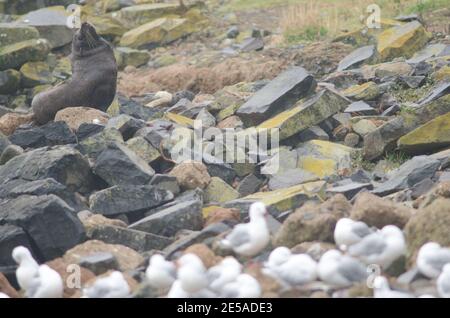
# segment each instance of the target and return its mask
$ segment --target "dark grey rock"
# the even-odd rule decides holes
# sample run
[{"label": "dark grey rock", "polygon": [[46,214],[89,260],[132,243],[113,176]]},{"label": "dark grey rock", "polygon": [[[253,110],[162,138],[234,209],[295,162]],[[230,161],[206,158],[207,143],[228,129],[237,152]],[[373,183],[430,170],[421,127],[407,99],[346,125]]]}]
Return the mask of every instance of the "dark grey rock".
[{"label": "dark grey rock", "polygon": [[4,201],[0,203],[0,224],[10,224],[21,227],[28,236],[36,254],[41,260],[47,261],[61,256],[64,252],[85,240],[85,233],[84,228],[79,220],[74,214],[74,210],[69,207],[63,200],[54,195],[33,196],[23,195],[14,199]]},{"label": "dark grey rock", "polygon": [[414,89],[420,87],[424,82],[426,77],[424,76],[402,76],[398,79],[400,79],[400,81],[409,87]]},{"label": "dark grey rock", "polygon": [[153,169],[142,159],[139,157],[132,151],[126,147],[116,142],[110,144],[98,156],[93,169],[94,173],[100,177],[111,186],[116,185],[143,185],[148,184],[155,173]]},{"label": "dark grey rock", "polygon": [[228,164],[217,158],[206,153],[202,153],[202,160],[207,168],[208,174],[212,177],[218,177],[220,178],[229,184],[232,184],[236,175],[235,170]]},{"label": "dark grey rock", "polygon": [[146,121],[157,118],[162,117],[162,113],[160,109],[155,108],[147,107],[131,99],[129,99],[119,94],[118,96],[119,108],[119,113],[128,115],[132,117]]},{"label": "dark grey rock", "polygon": [[96,275],[100,275],[110,270],[119,270],[119,264],[116,258],[113,254],[105,252],[99,252],[84,257],[79,260],[78,264],[83,267],[91,271]]},{"label": "dark grey rock", "polygon": [[317,126],[313,126],[304,130],[298,134],[299,140],[299,142],[306,142],[312,140],[323,140],[327,141],[329,140],[329,136],[321,127]]},{"label": "dark grey rock", "polygon": [[99,133],[105,129],[104,125],[95,124],[91,123],[82,123],[79,127],[76,133],[77,138],[79,143],[80,142],[89,137]]},{"label": "dark grey rock", "polygon": [[173,199],[173,194],[169,191],[148,185],[135,186],[127,185],[120,186],[115,186],[96,192],[90,196],[89,201],[91,211],[108,216],[112,216],[120,214],[126,214],[134,212],[145,211],[157,206],[161,205]]},{"label": "dark grey rock", "polygon": [[419,105],[422,106],[435,100],[450,93],[450,82],[445,82],[440,85],[432,90],[428,95],[418,102]]},{"label": "dark grey rock", "polygon": [[151,145],[157,149],[159,149],[161,143],[164,139],[169,138],[171,133],[175,127],[174,123],[164,120],[157,120],[151,122],[149,127],[145,127],[136,132],[135,137],[139,136],[145,138]]},{"label": "dark grey rock", "polygon": [[228,30],[226,34],[227,38],[234,39],[238,36],[240,32],[239,33],[239,29],[238,26],[234,26],[236,25],[232,26],[228,29]]},{"label": "dark grey rock", "polygon": [[247,126],[253,126],[269,118],[274,115],[283,111],[294,105],[297,101],[304,97],[315,89],[316,83],[313,77],[304,69],[300,67],[293,67],[279,75],[257,92],[245,103],[238,109],[237,114]]},{"label": "dark grey rock", "polygon": [[364,183],[354,182],[353,181],[340,185],[335,186],[331,188],[327,189],[327,192],[333,195],[338,194],[343,194],[346,198],[350,200],[354,197],[361,191],[364,189],[371,190],[373,189],[373,185],[370,183]]},{"label": "dark grey rock", "polygon": [[81,153],[85,154],[92,159],[96,159],[100,153],[104,151],[108,146],[110,144],[114,142],[123,143],[123,138],[120,132],[116,129],[112,128],[107,128],[109,129],[104,129],[99,132],[81,140],[78,147]]},{"label": "dark grey rock", "polygon": [[8,138],[8,137],[4,135],[4,134],[0,132],[0,154],[3,153],[3,152],[11,143]]},{"label": "dark grey rock", "polygon": [[411,58],[406,61],[407,63],[412,64],[416,64],[424,62],[429,59],[433,57],[437,56],[445,50],[446,46],[446,45],[441,43],[437,43],[435,44],[431,44],[427,46],[418,52]]},{"label": "dark grey rock", "polygon": [[12,252],[14,248],[18,246],[22,246],[26,247],[31,250],[31,244],[26,233],[19,227],[14,225],[8,224],[0,225],[0,266],[9,266],[16,265],[16,262],[12,258]]},{"label": "dark grey rock", "polygon": [[355,68],[361,65],[362,63],[367,61],[374,56],[375,50],[375,46],[373,45],[368,45],[370,46],[365,46],[357,49],[348,55],[342,60],[339,63],[337,71],[343,71],[351,68]]},{"label": "dark grey rock", "polygon": [[270,177],[268,185],[271,190],[276,190],[285,188],[293,186],[299,184],[318,180],[319,178],[315,175],[305,170],[298,168],[294,169],[283,170],[275,174]]},{"label": "dark grey rock", "polygon": [[413,14],[405,15],[400,15],[396,17],[395,16],[395,20],[397,20],[403,22],[411,22],[416,20],[420,21],[420,17],[416,14],[414,12]]},{"label": "dark grey rock", "polygon": [[182,202],[154,214],[148,216],[129,226],[129,228],[164,236],[171,237],[175,235],[178,231],[183,229],[196,230],[200,230],[203,224],[202,207],[201,201],[192,201]]},{"label": "dark grey rock", "polygon": [[169,105],[169,107],[170,107],[176,104],[182,99],[186,99],[190,101],[192,101],[195,97],[195,93],[191,92],[193,91],[185,90],[181,90],[183,91],[179,91],[174,94],[173,95],[172,101]]},{"label": "dark grey rock", "polygon": [[6,163],[13,158],[24,153],[24,151],[22,147],[15,145],[8,145],[1,154],[0,159],[0,165],[2,165]]},{"label": "dark grey rock", "polygon": [[391,106],[382,112],[381,116],[390,116],[395,115],[399,110],[400,112],[400,106],[398,105],[395,105]]},{"label": "dark grey rock", "polygon": [[150,185],[152,185],[160,189],[168,190],[169,191],[176,195],[180,193],[180,188],[177,181],[176,177],[174,176],[163,174],[155,174],[152,178],[150,182]]},{"label": "dark grey rock", "polygon": [[145,121],[137,119],[125,114],[120,115],[112,118],[107,122],[106,128],[114,128],[118,130],[122,135],[125,141],[133,137],[135,133],[146,125]]},{"label": "dark grey rock", "polygon": [[181,98],[177,103],[172,106],[167,110],[168,112],[179,113],[186,111],[192,107],[192,101],[186,98]]},{"label": "dark grey rock", "polygon": [[375,109],[365,102],[363,101],[358,101],[350,104],[344,111],[346,113],[358,113],[364,115],[376,115],[377,113]]},{"label": "dark grey rock", "polygon": [[258,51],[263,49],[264,47],[264,41],[262,37],[252,37],[245,39],[239,46],[239,50],[243,52]]},{"label": "dark grey rock", "polygon": [[237,190],[241,195],[242,196],[246,196],[254,193],[257,192],[264,182],[253,174],[249,174],[241,180],[237,189]]}]

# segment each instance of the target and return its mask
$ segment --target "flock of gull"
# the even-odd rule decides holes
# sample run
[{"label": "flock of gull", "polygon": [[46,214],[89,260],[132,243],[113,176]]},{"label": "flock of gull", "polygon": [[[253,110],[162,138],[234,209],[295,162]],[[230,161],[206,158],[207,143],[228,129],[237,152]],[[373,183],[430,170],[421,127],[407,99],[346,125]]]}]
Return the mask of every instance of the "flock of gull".
[{"label": "flock of gull", "polygon": [[[367,281],[370,275],[370,266],[376,264],[381,270],[385,270],[407,251],[403,231],[391,224],[379,230],[344,217],[338,221],[335,228],[334,237],[337,248],[325,252],[317,262],[307,254],[294,254],[286,247],[278,247],[273,250],[263,264],[262,273],[275,279],[285,288],[295,288],[318,280],[337,288],[349,287],[356,283]],[[151,287],[163,292],[170,298],[207,298],[214,297],[237,298],[256,298],[262,296],[262,289],[258,280],[243,271],[244,267],[234,256],[228,256],[215,266],[207,268],[197,255],[188,253],[173,261],[166,260],[163,255],[156,254],[151,257],[145,275],[147,282]],[[61,276],[47,265],[38,265],[27,248],[20,246],[14,249],[12,255],[18,266],[16,273],[17,281],[26,298],[57,298],[63,295],[64,285]],[[250,222],[236,225],[230,233],[220,242],[223,247],[232,250],[239,259],[248,259],[263,252],[271,240],[266,218],[267,212],[264,204],[258,202],[251,205],[249,212]],[[418,254],[416,265],[422,275],[436,282],[439,297],[450,298],[450,248],[445,248],[436,243],[431,242],[422,246]],[[114,271],[97,279],[93,284],[82,289],[82,298],[114,298],[131,297],[131,290],[122,273],[118,271]],[[388,279],[378,274],[373,280],[374,298],[413,298],[412,294],[402,291],[390,289]],[[422,298],[434,297],[430,295],[421,295]],[[0,299],[9,297],[0,293]]]}]

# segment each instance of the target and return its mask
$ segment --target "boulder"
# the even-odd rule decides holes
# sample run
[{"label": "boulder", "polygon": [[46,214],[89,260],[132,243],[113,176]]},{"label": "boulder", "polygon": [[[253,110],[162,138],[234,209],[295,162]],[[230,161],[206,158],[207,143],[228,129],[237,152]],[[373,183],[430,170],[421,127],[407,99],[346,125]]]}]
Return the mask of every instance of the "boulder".
[{"label": "boulder", "polygon": [[136,67],[138,67],[147,64],[147,63],[150,59],[150,55],[147,51],[143,50],[138,50],[130,48],[124,47],[120,47],[116,49],[121,58],[123,62],[122,63],[124,67],[130,65]]},{"label": "boulder", "polygon": [[22,87],[29,88],[34,87],[39,85],[43,85],[52,84],[55,80],[53,75],[48,64],[44,62],[27,62],[20,68],[21,76],[21,81]]},{"label": "boulder", "polygon": [[2,36],[0,39],[0,47],[2,47],[19,42],[33,39],[37,39],[40,37],[39,32],[36,28],[25,24],[13,23],[0,23],[0,33]]},{"label": "boulder", "polygon": [[211,203],[213,202],[218,203],[222,203],[236,199],[239,197],[239,193],[224,181],[217,177],[212,177],[210,182],[205,189],[204,195],[204,199],[205,203]]},{"label": "boulder", "polygon": [[363,63],[368,61],[369,60],[374,56],[375,52],[375,46],[373,45],[367,45],[369,46],[364,46],[357,49],[348,55],[342,60],[340,61],[338,66],[337,71],[343,71],[348,69],[355,68],[359,66]]},{"label": "boulder", "polygon": [[7,45],[0,49],[0,71],[10,69],[18,69],[24,64],[29,61],[40,61],[44,60],[47,56],[50,50],[50,45],[48,41],[44,39],[32,39],[16,43]]},{"label": "boulder", "polygon": [[92,124],[101,124],[105,125],[108,121],[109,115],[99,110],[87,107],[71,107],[60,110],[56,113],[54,121],[63,121],[69,126],[72,131],[76,132],[80,127],[83,123]]},{"label": "boulder", "polygon": [[205,189],[210,182],[211,178],[208,172],[206,167],[203,163],[192,161],[187,161],[175,166],[173,170],[168,174],[176,177],[178,183],[182,189],[186,190],[198,188]]},{"label": "boulder", "polygon": [[20,78],[21,74],[18,71],[11,69],[12,70],[0,71],[0,94],[4,94],[6,95],[15,93],[18,89],[20,85]]},{"label": "boulder", "polygon": [[79,147],[81,152],[85,154],[91,158],[96,159],[103,151],[107,149],[108,145],[112,143],[124,143],[123,138],[120,132],[116,129],[112,128],[103,129],[99,132],[92,135],[86,138],[79,143]]},{"label": "boulder", "polygon": [[124,25],[131,28],[144,24],[157,19],[165,15],[171,15],[181,13],[182,8],[180,7],[178,3],[148,3],[150,4],[145,4],[129,6],[121,9],[118,14],[119,20],[123,22]]},{"label": "boulder", "polygon": [[5,224],[0,226],[0,266],[12,266],[17,264],[12,257],[12,252],[14,248],[18,246],[22,246],[26,247],[32,251],[31,243],[28,237],[26,232],[20,227],[15,225],[9,224]]}]

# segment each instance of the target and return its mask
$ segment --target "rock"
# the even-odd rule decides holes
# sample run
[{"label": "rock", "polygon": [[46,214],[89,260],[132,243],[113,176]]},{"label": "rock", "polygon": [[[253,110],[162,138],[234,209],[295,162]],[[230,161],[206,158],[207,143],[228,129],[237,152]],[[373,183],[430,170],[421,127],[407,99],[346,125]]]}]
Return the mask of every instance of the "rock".
[{"label": "rock", "polygon": [[78,151],[68,146],[61,146],[50,149],[48,148],[42,148],[27,152],[12,159],[4,165],[0,167],[0,184],[4,184],[10,180],[17,179],[32,181],[52,178],[64,185],[71,191],[75,192],[86,193],[90,191],[93,183],[93,177],[87,159],[81,155]]},{"label": "rock", "polygon": [[420,106],[422,106],[435,100],[450,93],[450,82],[446,82],[448,83],[443,83],[437,87],[433,89],[430,93],[418,102]]},{"label": "rock", "polygon": [[445,50],[447,46],[446,45],[441,43],[436,43],[438,44],[432,44],[428,45],[424,48],[421,50],[417,52],[409,59],[405,62],[412,64],[417,64],[425,61],[433,57],[438,56]]},{"label": "rock", "polygon": [[237,114],[246,125],[249,126],[258,124],[274,115],[283,111],[294,105],[300,99],[314,90],[316,83],[313,77],[306,72],[306,70],[300,67],[294,67],[277,76],[275,79],[258,91],[245,103],[238,109]]},{"label": "rock", "polygon": [[87,236],[90,236],[92,230],[97,227],[106,226],[111,226],[127,228],[127,224],[123,221],[118,219],[111,219],[104,216],[100,214],[95,214],[87,210],[78,213],[77,215],[80,220],[83,224],[85,228]]},{"label": "rock", "polygon": [[162,116],[161,110],[147,107],[132,100],[124,97],[118,94],[118,102],[113,104],[108,108],[107,113],[112,116],[116,116],[119,114],[126,114],[133,117],[137,119],[141,119],[146,121],[151,119],[158,118]]},{"label": "rock", "polygon": [[378,36],[378,44],[377,49],[380,59],[384,61],[390,60],[396,57],[404,56],[405,57],[410,57],[427,43],[430,38],[430,36],[422,25],[417,21],[413,21],[403,25],[391,28],[384,31]]},{"label": "rock", "polygon": [[367,101],[376,99],[381,93],[379,88],[377,84],[371,81],[370,81],[363,84],[350,87],[344,91],[343,90],[343,94],[347,97],[357,100],[363,100]]},{"label": "rock", "polygon": [[234,25],[235,26],[231,26],[226,33],[226,37],[230,39],[234,39],[240,34],[238,26]]},{"label": "rock", "polygon": [[107,149],[108,145],[112,143],[123,143],[123,138],[120,132],[116,129],[112,128],[107,128],[109,129],[104,129],[100,131],[100,132],[86,138],[79,143],[81,153],[88,155],[91,158],[96,159],[103,151]]},{"label": "rock", "polygon": [[[225,221],[238,223],[240,220],[240,211],[237,209],[230,209],[219,207],[213,207],[211,211],[207,213],[207,214],[205,218],[205,223],[204,228],[208,227],[209,225],[219,223]],[[205,209],[203,209],[203,214],[205,217]]]},{"label": "rock", "polygon": [[450,238],[448,234],[448,231],[450,227],[450,199],[439,198],[437,199],[427,207],[418,211],[409,221],[404,228],[407,245],[407,256],[411,264],[414,260],[417,252],[426,242],[434,242],[438,243],[442,246],[450,247]]},{"label": "rock", "polygon": [[[327,189],[327,192],[332,194],[333,195],[339,194],[343,194],[346,198],[350,200],[357,194],[364,189],[372,190],[373,188],[372,184],[370,183],[364,183],[356,182],[349,180],[351,181],[343,183],[337,185]],[[347,180],[342,180],[345,181]]]},{"label": "rock", "polygon": [[0,39],[0,47],[2,47],[19,42],[34,39],[39,39],[39,33],[37,29],[31,26],[25,24],[13,23],[0,23],[0,33],[2,36]]},{"label": "rock", "polygon": [[19,298],[19,293],[12,287],[7,279],[3,273],[0,273],[0,293],[3,293],[7,295],[12,298]]},{"label": "rock", "polygon": [[84,258],[90,255],[98,253],[109,253],[115,256],[119,264],[121,271],[133,270],[140,266],[144,262],[144,258],[140,254],[133,250],[125,246],[117,244],[107,244],[97,240],[90,240],[76,246],[69,250],[64,254],[63,259],[66,262],[74,264],[78,264]]},{"label": "rock", "polygon": [[211,156],[204,152],[203,152],[202,156],[202,160],[204,164],[207,168],[208,174],[212,177],[217,177],[223,180],[229,184],[232,184],[235,178],[237,173],[239,173],[239,169],[236,168],[236,165],[239,165],[239,163],[230,164],[224,163],[224,161],[215,157]]},{"label": "rock", "polygon": [[71,29],[67,27],[68,18],[70,13],[62,6],[54,6],[40,9],[30,12],[20,18],[19,21],[27,24],[27,25],[35,27],[39,32],[41,36],[48,40],[52,49],[63,46],[71,42],[73,34]]},{"label": "rock", "polygon": [[145,126],[145,122],[141,120],[137,119],[125,114],[121,114],[110,119],[107,124],[105,128],[114,128],[120,131],[125,141],[131,138],[137,131]]},{"label": "rock", "polygon": [[94,193],[90,196],[89,201],[90,208],[93,212],[102,214],[108,216],[112,216],[120,214],[126,214],[136,212],[142,212],[163,204],[173,199],[173,195],[171,192],[148,185],[118,185]]},{"label": "rock", "polygon": [[198,188],[205,189],[210,182],[211,178],[208,172],[206,167],[203,163],[192,161],[187,161],[189,162],[184,162],[176,166],[169,174],[176,177],[178,183],[182,189],[186,190]]},{"label": "rock", "polygon": [[313,140],[323,140],[328,141],[330,137],[329,136],[320,126],[312,126],[302,131],[298,134],[299,139],[301,142],[305,142]]},{"label": "rock", "polygon": [[97,134],[101,132],[105,129],[105,126],[96,124],[82,123],[76,132],[78,143],[80,143],[87,138]]},{"label": "rock", "polygon": [[17,128],[18,127],[24,124],[31,123],[33,119],[32,120],[33,115],[31,114],[16,113],[10,112],[12,113],[7,113],[4,115],[0,117],[0,132],[7,136],[11,135]]},{"label": "rock", "polygon": [[136,137],[129,139],[126,143],[128,148],[133,151],[142,159],[148,163],[150,163],[161,157],[161,155],[158,149],[154,148],[145,138],[141,137]]},{"label": "rock", "polygon": [[366,80],[373,80],[387,78],[392,77],[396,78],[399,76],[409,76],[413,71],[413,67],[407,63],[403,62],[390,62],[388,63],[384,63],[373,65],[366,65],[362,67],[362,71]]},{"label": "rock", "polygon": [[65,122],[49,122],[43,126],[37,127],[21,127],[15,130],[15,131],[9,138],[12,143],[25,149],[28,148],[37,148],[46,146],[50,146],[72,144],[76,144],[77,140],[75,134],[73,133]]},{"label": "rock", "polygon": [[123,60],[123,65],[126,66],[131,65],[135,67],[138,67],[147,64],[150,59],[150,55],[147,51],[141,50],[137,50],[125,47],[120,47],[116,49],[117,51],[120,55]]},{"label": "rock", "polygon": [[183,229],[196,230],[200,230],[203,226],[203,218],[201,209],[202,205],[200,201],[195,200],[191,201],[181,202],[157,212],[142,219],[137,222],[130,225],[129,228],[168,237],[174,236],[178,231]]},{"label": "rock", "polygon": [[20,76],[21,76],[20,72],[10,69],[12,70],[0,71],[0,94],[4,94],[7,95],[15,93],[18,89],[20,85]]},{"label": "rock", "polygon": [[263,37],[259,36],[257,37],[250,37],[244,40],[239,46],[239,50],[243,52],[259,51],[263,49],[264,47],[264,42]]},{"label": "rock", "polygon": [[[117,37],[121,37],[127,30],[119,20],[114,17],[116,13],[112,13],[111,15],[94,16],[92,15],[87,17],[87,22],[95,26],[98,34],[103,37],[108,39]],[[112,0],[115,1],[117,0]]]},{"label": "rock", "polygon": [[354,148],[357,147],[360,141],[360,138],[358,134],[352,133],[348,133],[345,138],[344,141],[344,143],[346,146]]},{"label": "rock", "polygon": [[355,68],[359,66],[361,64],[368,61],[370,59],[374,56],[375,52],[375,47],[374,45],[370,45],[368,46],[360,47],[348,55],[342,60],[340,61],[338,66],[337,71],[343,71],[351,68]]},{"label": "rock", "polygon": [[0,154],[11,144],[7,136],[6,136],[0,132]]},{"label": "rock", "polygon": [[108,121],[109,115],[99,110],[87,107],[71,107],[60,110],[56,113],[54,121],[56,122],[61,121],[65,122],[69,126],[72,131],[76,132],[80,127],[83,123],[90,124],[100,124],[105,125]]},{"label": "rock", "polygon": [[21,81],[22,87],[29,88],[34,87],[40,85],[52,84],[55,80],[48,64],[44,62],[28,62],[23,65],[20,69],[21,75]]},{"label": "rock", "polygon": [[216,121],[214,116],[208,112],[204,107],[198,114],[196,118],[196,120],[200,120],[202,123],[202,127],[213,127],[216,125]]},{"label": "rock", "polygon": [[381,196],[393,193],[413,186],[426,178],[432,178],[441,164],[439,160],[433,159],[427,156],[416,156],[403,164],[397,169],[393,171],[389,174],[388,180],[373,190],[373,193]]},{"label": "rock", "polygon": [[258,126],[258,128],[265,129],[279,129],[279,138],[282,140],[294,135],[299,132],[305,129],[316,125],[335,114],[342,111],[349,103],[345,98],[337,93],[327,89],[325,89],[310,98],[304,102],[265,121]]},{"label": "rock", "polygon": [[363,115],[376,115],[377,113],[375,109],[363,101],[357,101],[359,102],[354,102],[347,107],[344,111],[344,112],[349,113],[357,113]]},{"label": "rock", "polygon": [[15,145],[10,145],[6,147],[1,154],[0,159],[0,165],[3,165],[13,158],[20,155],[24,153],[24,149],[19,146]]},{"label": "rock", "polygon": [[216,256],[214,253],[207,245],[203,244],[194,244],[186,249],[183,254],[187,254],[190,253],[195,255],[199,257],[202,261],[206,268],[209,268],[213,266],[218,264],[221,260],[221,257]]},{"label": "rock", "polygon": [[50,46],[49,42],[44,39],[32,39],[8,45],[4,47],[0,50],[0,71],[10,69],[18,69],[24,64],[29,61],[41,61],[45,59],[48,54],[50,50]]},{"label": "rock", "polygon": [[120,46],[129,47],[138,49],[148,47],[155,44],[162,45],[167,44],[194,32],[195,28],[187,19],[179,18],[160,18],[151,22],[144,24],[125,33],[120,40]]},{"label": "rock", "polygon": [[178,195],[180,192],[180,190],[176,177],[168,175],[162,174],[155,174],[150,182],[150,185],[152,185],[159,189],[163,189],[169,191],[175,195]]},{"label": "rock", "polygon": [[399,203],[395,203],[389,200],[386,200],[367,192],[363,192],[357,196],[350,214],[351,219],[363,222],[370,226],[373,226],[380,229],[387,225],[394,225],[402,229],[413,215],[415,214],[415,211]]},{"label": "rock", "polygon": [[362,137],[363,137],[377,129],[377,127],[372,120],[366,119],[361,119],[355,122],[352,122],[352,130],[356,133]]},{"label": "rock", "polygon": [[111,186],[118,185],[141,185],[148,184],[155,173],[153,169],[142,159],[138,157],[135,153],[124,146],[116,142],[109,144],[99,155],[93,168],[94,173],[99,176]]},{"label": "rock", "polygon": [[333,235],[336,222],[341,218],[346,217],[351,209],[351,205],[343,195],[337,195],[324,203],[317,205],[310,203],[305,204],[304,206],[297,210],[287,218],[273,239],[273,243],[277,246],[281,246],[292,247],[300,243],[317,240],[324,242],[333,242]]},{"label": "rock", "polygon": [[79,265],[91,271],[96,275],[100,275],[110,270],[119,270],[119,265],[117,260],[113,254],[105,252],[100,252],[93,254],[89,255],[80,259]]},{"label": "rock", "polygon": [[450,145],[450,135],[448,132],[450,128],[450,113],[440,116],[421,126],[399,139],[398,144],[399,149],[409,153],[418,154],[436,150]]},{"label": "rock", "polygon": [[416,88],[420,87],[425,81],[426,76],[401,76],[400,79],[400,81],[406,85],[407,87],[415,89]]},{"label": "rock", "polygon": [[25,195],[21,195],[23,196],[0,203],[0,225],[5,223],[20,226],[33,242],[33,248],[40,257],[45,260],[49,260],[59,256],[68,249],[83,241],[85,237],[85,232],[81,223],[74,215],[74,211],[62,200],[54,195],[33,196]]},{"label": "rock", "polygon": [[218,203],[222,203],[236,199],[239,197],[239,193],[224,181],[217,177],[212,177],[210,182],[205,189],[204,195],[204,199],[205,203],[211,203],[213,202]]},{"label": "rock", "polygon": [[10,224],[0,225],[0,266],[12,266],[17,264],[12,257],[12,252],[15,247],[20,246],[24,246],[31,250],[31,243],[26,233],[23,229],[18,226]]},{"label": "rock", "polygon": [[258,189],[262,186],[263,182],[257,177],[253,174],[248,175],[242,179],[237,188],[237,190],[241,196],[244,196],[249,195],[258,191]]},{"label": "rock", "polygon": [[275,174],[270,177],[268,185],[270,190],[276,190],[281,189],[308,182],[317,181],[319,178],[314,174],[299,168],[284,170]]},{"label": "rock", "polygon": [[128,6],[121,9],[118,14],[118,18],[127,26],[132,28],[162,17],[162,16],[176,14],[180,13],[181,8],[178,3],[151,3],[147,4],[144,4]]}]

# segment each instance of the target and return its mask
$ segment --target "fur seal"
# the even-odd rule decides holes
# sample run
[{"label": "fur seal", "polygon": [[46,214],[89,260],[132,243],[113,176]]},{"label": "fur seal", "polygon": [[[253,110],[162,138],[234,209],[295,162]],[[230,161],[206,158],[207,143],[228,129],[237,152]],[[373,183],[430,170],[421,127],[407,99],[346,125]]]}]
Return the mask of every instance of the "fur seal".
[{"label": "fur seal", "polygon": [[82,106],[94,108],[105,111],[112,102],[115,96],[117,81],[117,65],[113,50],[109,43],[98,35],[94,27],[88,23],[83,23],[80,29],[74,34],[72,44],[71,64],[72,70],[72,78],[48,90],[38,94],[32,99],[32,107],[35,122],[41,125],[53,120],[57,112],[64,108]]}]

